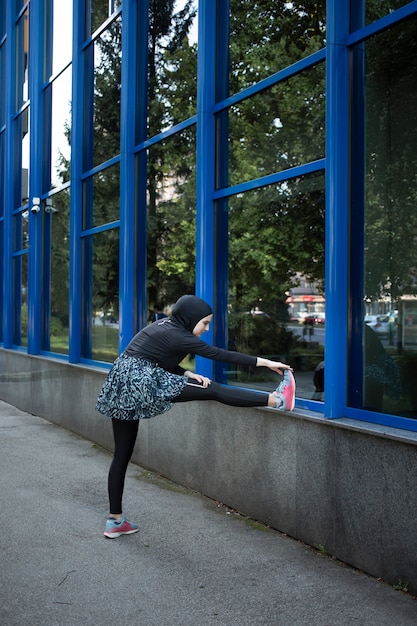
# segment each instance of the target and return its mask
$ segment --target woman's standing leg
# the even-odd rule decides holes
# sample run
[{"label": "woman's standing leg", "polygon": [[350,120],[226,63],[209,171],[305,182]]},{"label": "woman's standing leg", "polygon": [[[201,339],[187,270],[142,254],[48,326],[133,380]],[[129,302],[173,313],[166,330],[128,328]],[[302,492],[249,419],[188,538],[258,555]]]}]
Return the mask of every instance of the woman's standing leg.
[{"label": "woman's standing leg", "polygon": [[128,420],[112,419],[113,432],[114,436],[114,453],[108,476],[108,490],[110,509],[110,516],[106,524],[105,536],[111,538],[118,537],[123,534],[131,534],[139,529],[137,525],[130,522],[123,517],[122,510],[122,502],[125,480],[126,471],[133,452],[137,436],[139,424],[139,420]]}]

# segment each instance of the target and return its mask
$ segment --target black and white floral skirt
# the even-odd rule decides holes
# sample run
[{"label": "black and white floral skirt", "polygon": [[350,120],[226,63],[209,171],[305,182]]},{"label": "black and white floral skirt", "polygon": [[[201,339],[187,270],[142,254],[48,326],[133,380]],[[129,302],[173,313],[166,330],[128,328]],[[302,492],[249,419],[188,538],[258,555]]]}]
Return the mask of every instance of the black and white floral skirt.
[{"label": "black and white floral skirt", "polygon": [[186,377],[170,373],[158,366],[146,360],[121,354],[115,361],[105,380],[96,404],[97,411],[111,418],[126,420],[133,420],[146,419],[167,412],[172,406],[172,400],[181,393],[185,386],[187,381]]}]

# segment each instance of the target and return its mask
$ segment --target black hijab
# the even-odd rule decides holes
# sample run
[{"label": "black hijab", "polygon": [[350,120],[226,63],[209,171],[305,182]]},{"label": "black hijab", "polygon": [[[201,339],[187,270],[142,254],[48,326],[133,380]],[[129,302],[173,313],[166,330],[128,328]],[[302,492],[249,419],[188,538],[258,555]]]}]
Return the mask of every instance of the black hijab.
[{"label": "black hijab", "polygon": [[211,314],[212,314],[212,307],[203,300],[193,295],[184,295],[178,299],[172,310],[172,317],[188,330],[192,332],[197,323],[203,318]]}]

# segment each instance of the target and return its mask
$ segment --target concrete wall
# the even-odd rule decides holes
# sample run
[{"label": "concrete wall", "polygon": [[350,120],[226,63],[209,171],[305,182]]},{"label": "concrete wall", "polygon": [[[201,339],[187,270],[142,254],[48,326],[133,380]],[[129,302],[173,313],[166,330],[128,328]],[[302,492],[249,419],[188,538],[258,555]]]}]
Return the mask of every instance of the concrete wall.
[{"label": "concrete wall", "polygon": [[[239,409],[208,402],[178,405],[165,415],[141,422],[133,460],[313,546],[325,546],[328,553],[391,584],[407,582],[411,593],[417,593],[417,456],[417,436],[413,433],[347,420],[329,421],[305,412],[286,414],[266,409]],[[107,448],[112,448],[111,421],[95,412],[94,405],[105,375],[103,371],[0,349],[0,399],[71,430]]]}]

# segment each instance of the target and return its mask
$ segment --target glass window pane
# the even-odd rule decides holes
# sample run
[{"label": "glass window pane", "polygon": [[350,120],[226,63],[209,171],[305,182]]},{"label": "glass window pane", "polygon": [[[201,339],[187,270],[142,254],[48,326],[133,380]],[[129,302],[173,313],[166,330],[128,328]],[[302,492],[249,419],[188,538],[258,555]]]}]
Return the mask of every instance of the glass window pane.
[{"label": "glass window pane", "polygon": [[[229,127],[230,139],[226,146],[218,146],[220,163],[225,156],[225,148],[229,147],[229,184],[236,184],[325,157],[325,64],[319,65],[269,89],[230,108],[229,115]],[[218,121],[220,128],[224,121],[224,116],[220,115]],[[220,178],[217,186],[223,186],[225,181]]]},{"label": "glass window pane", "polygon": [[86,31],[85,35],[87,39],[122,5],[122,0],[88,0],[85,4],[86,16]]},{"label": "glass window pane", "polygon": [[[122,42],[121,19],[117,19],[101,35],[94,43],[93,47],[94,61],[94,80],[91,86],[92,91],[92,108],[85,118],[85,137],[89,143],[93,142],[90,151],[86,153],[85,171],[120,154],[120,102],[121,80],[121,48]],[[88,64],[89,60],[87,53],[86,61]]]},{"label": "glass window pane", "polygon": [[196,196],[195,191],[195,153],[196,149],[195,126],[149,148],[148,159],[147,239],[147,253],[148,273],[147,278],[149,307],[152,313],[154,305],[160,305],[164,310],[185,293],[194,293],[195,285],[195,230],[196,226],[195,217]]},{"label": "glass window pane", "polygon": [[[387,15],[410,2],[410,0],[367,0],[366,5],[366,24],[370,23]],[[361,0],[360,5],[364,4]]]},{"label": "glass window pane", "polygon": [[70,143],[71,121],[71,94],[72,68],[70,67],[52,82],[52,112],[51,135],[50,172],[50,185],[54,187],[66,182],[70,179],[70,164],[71,148]]},{"label": "glass window pane", "polygon": [[92,176],[83,182],[83,229],[87,229],[119,220],[120,214],[120,168],[118,163]]},{"label": "glass window pane", "polygon": [[[256,355],[283,360],[293,366],[297,380],[297,396],[309,399],[323,399],[316,395],[314,380],[315,369],[324,359],[325,315],[324,276],[324,174],[319,173],[237,195],[229,198],[229,245],[228,256],[229,278],[229,303],[228,338],[229,348]],[[233,367],[226,373],[230,383],[259,388],[269,388],[278,378],[268,370]]]},{"label": "glass window pane", "polygon": [[14,251],[19,251],[27,248],[29,244],[28,225],[29,214],[28,210],[17,212],[14,217]]},{"label": "glass window pane", "polygon": [[196,114],[197,80],[197,15],[196,2],[191,2],[179,10],[170,3],[151,3],[150,8],[149,26],[148,109],[148,132],[151,137],[172,126]]},{"label": "glass window pane", "polygon": [[[47,241],[50,246],[50,268],[44,267],[44,282],[46,277],[50,278],[50,288],[48,279],[44,284],[49,293],[45,294],[44,301],[48,303],[48,310],[45,310],[45,316],[49,321],[49,327],[44,340],[44,349],[63,354],[68,354],[69,342],[69,218],[70,192],[68,188],[54,195],[51,199],[53,208],[57,211],[46,215],[45,224],[45,230],[47,234]],[[49,250],[45,250],[45,259],[49,257]]]},{"label": "glass window pane", "polygon": [[89,359],[111,362],[117,357],[118,351],[119,319],[119,229],[111,229],[83,239],[83,274],[85,281],[84,312],[85,320],[85,333],[82,350],[82,356]]},{"label": "glass window pane", "polygon": [[326,1],[306,0],[302,2],[272,2],[268,0],[255,1],[251,0],[230,0],[230,89],[232,94],[245,88],[309,55],[325,46],[325,31]]},{"label": "glass window pane", "polygon": [[13,301],[14,305],[13,328],[13,344],[19,346],[27,346],[27,322],[28,318],[27,297],[28,257],[26,253],[13,257]]},{"label": "glass window pane", "polygon": [[30,138],[29,127],[29,108],[26,108],[18,117],[15,122],[15,139],[18,149],[15,154],[15,169],[16,175],[14,181],[14,208],[20,207],[28,202],[28,197],[29,165]]},{"label": "glass window pane", "polygon": [[16,111],[20,109],[23,104],[28,100],[28,66],[29,44],[29,11],[26,9],[18,22],[16,30],[16,86],[15,109]]},{"label": "glass window pane", "polygon": [[73,0],[53,0],[53,24],[52,33],[53,37],[52,60],[52,74],[54,75],[71,61],[72,55],[72,28]]},{"label": "glass window pane", "polygon": [[415,50],[417,18],[414,17],[376,36],[366,44],[365,143],[364,265],[363,270],[365,325],[363,335],[362,379],[353,384],[351,402],[367,409],[417,418],[416,378],[417,374],[417,275],[416,270],[417,244],[417,87],[415,78],[417,70]]}]

